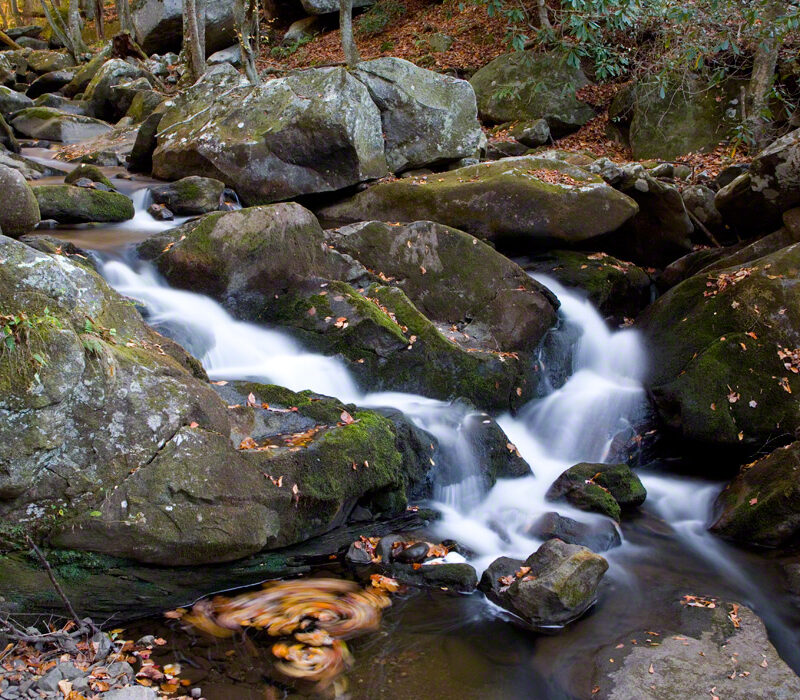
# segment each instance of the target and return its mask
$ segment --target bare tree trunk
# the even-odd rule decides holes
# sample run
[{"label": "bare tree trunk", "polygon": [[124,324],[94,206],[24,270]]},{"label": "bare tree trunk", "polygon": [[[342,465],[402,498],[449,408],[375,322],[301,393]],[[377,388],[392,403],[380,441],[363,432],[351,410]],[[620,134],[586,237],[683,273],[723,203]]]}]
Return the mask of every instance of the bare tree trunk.
[{"label": "bare tree trunk", "polygon": [[256,85],[260,83],[256,62],[260,49],[259,4],[258,0],[236,0],[234,7],[234,14],[236,27],[242,59],[246,74],[251,84]]},{"label": "bare tree trunk", "polygon": [[17,0],[10,0],[10,7],[12,15],[16,23],[19,24],[22,22],[22,17]]},{"label": "bare tree trunk", "polygon": [[183,0],[183,21],[184,27],[183,48],[190,76],[193,82],[200,78],[205,72],[205,0]]},{"label": "bare tree trunk", "polygon": [[34,0],[23,0],[23,8],[22,12],[23,16],[23,21],[27,23],[32,19],[33,15],[33,4]]},{"label": "bare tree trunk", "polygon": [[77,63],[79,54],[86,53],[87,49],[82,36],[83,23],[80,11],[79,0],[69,0],[68,11],[68,28],[73,47],[72,53]]},{"label": "bare tree trunk", "polygon": [[546,0],[537,0],[538,10],[538,14],[539,28],[542,29],[552,30],[552,25],[550,22],[548,15],[548,10]]},{"label": "bare tree trunk", "polygon": [[361,60],[353,35],[352,18],[353,0],[339,0],[339,9],[340,7],[339,19],[342,47],[348,68],[354,68]]},{"label": "bare tree trunk", "polygon": [[4,4],[0,1],[0,19],[4,28],[9,28],[9,22],[6,13]]},{"label": "bare tree trunk", "polygon": [[59,10],[54,5],[52,0],[41,0],[41,6],[55,36],[69,51],[77,62],[78,52],[72,43],[68,28],[64,22]]},{"label": "bare tree trunk", "polygon": [[96,32],[98,39],[103,40],[105,39],[104,11],[103,0],[94,0],[94,12],[95,16]]},{"label": "bare tree trunk", "polygon": [[754,141],[757,147],[763,147],[767,138],[766,129],[768,119],[765,114],[776,67],[778,56],[782,41],[775,21],[779,16],[784,7],[784,3],[780,0],[769,0],[766,4],[762,17],[765,34],[756,50],[752,73],[748,88],[748,121],[752,129]]},{"label": "bare tree trunk", "polygon": [[134,31],[133,23],[129,0],[116,0],[116,8],[120,23],[120,32],[127,32],[133,35]]}]

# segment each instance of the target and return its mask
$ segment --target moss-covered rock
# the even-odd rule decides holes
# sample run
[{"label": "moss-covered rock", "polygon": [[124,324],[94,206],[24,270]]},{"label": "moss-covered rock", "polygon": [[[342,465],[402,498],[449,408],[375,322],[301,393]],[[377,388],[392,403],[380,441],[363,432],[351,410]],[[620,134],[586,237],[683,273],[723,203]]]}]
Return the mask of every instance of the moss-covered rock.
[{"label": "moss-covered rock", "polygon": [[114,190],[114,187],[110,180],[104,174],[101,169],[96,166],[87,164],[80,164],[67,175],[64,179],[65,184],[73,184],[80,179],[85,178],[97,183],[101,183]]},{"label": "moss-covered rock", "polygon": [[495,59],[476,72],[470,81],[476,93],[479,113],[482,119],[491,123],[545,119],[552,133],[557,137],[578,129],[595,116],[594,110],[575,96],[576,91],[590,83],[581,69],[567,65],[562,56],[535,53],[528,51],[505,54]]},{"label": "moss-covered rock", "polygon": [[142,89],[135,92],[125,116],[131,119],[134,124],[138,124],[142,122],[165,100],[165,96],[158,92],[148,89]]},{"label": "moss-covered rock", "polygon": [[74,66],[75,62],[69,54],[65,51],[35,50],[27,53],[26,58],[29,68],[40,75],[54,71],[63,70]]},{"label": "moss-covered rock", "polygon": [[360,221],[374,219],[396,222],[430,220],[460,229],[486,240],[507,242],[523,248],[542,246],[555,240],[575,243],[615,230],[637,213],[638,207],[632,199],[610,187],[598,176],[559,160],[522,156],[462,168],[441,174],[404,179],[375,185],[344,202],[327,207],[320,214],[333,220]]},{"label": "moss-covered rock", "polygon": [[93,78],[103,65],[110,57],[112,53],[112,44],[109,42],[104,45],[102,49],[92,57],[92,59],[77,69],[75,75],[62,91],[65,96],[72,98],[81,93],[85,93],[86,89]]},{"label": "moss-covered rock", "polygon": [[152,76],[144,69],[131,62],[116,58],[112,58],[101,65],[88,84],[84,92],[84,99],[88,102],[93,114],[97,117],[114,123],[123,116],[130,105],[130,101],[122,105],[115,90],[116,86],[124,82],[145,78],[152,80]]},{"label": "moss-covered rock", "polygon": [[13,113],[23,109],[29,108],[34,106],[33,100],[22,93],[0,84],[0,114],[6,117]]},{"label": "moss-covered rock", "polygon": [[712,531],[721,536],[745,544],[771,547],[791,545],[797,542],[800,531],[800,443],[794,442],[787,446],[779,448],[760,460],[744,466],[739,474],[717,498],[715,520],[711,527]]},{"label": "moss-covered rock", "polygon": [[0,212],[0,233],[15,238],[30,232],[37,226],[41,219],[39,206],[32,190],[19,171],[0,164],[0,189],[5,193],[6,201]]},{"label": "moss-covered rock", "polygon": [[753,449],[772,439],[787,440],[800,425],[800,411],[794,395],[800,388],[795,357],[800,344],[800,317],[795,280],[800,266],[800,244],[795,244],[746,263],[695,275],[673,288],[646,310],[636,323],[644,332],[651,355],[649,384],[662,420],[682,437],[710,445]]},{"label": "moss-covered rock", "polygon": [[61,223],[117,222],[132,219],[135,213],[133,203],[127,196],[114,192],[109,192],[65,184],[66,185],[45,185],[34,188],[34,194],[39,206],[43,219],[52,219]]},{"label": "moss-covered rock", "polygon": [[15,113],[10,123],[18,133],[30,138],[57,141],[69,144],[78,143],[90,138],[105,134],[111,131],[111,126],[107,123],[87,116],[77,115],[46,107],[30,107]]},{"label": "moss-covered rock", "polygon": [[192,215],[203,214],[218,210],[219,208],[225,186],[223,182],[209,178],[190,176],[169,184],[156,186],[149,188],[155,203],[164,205],[176,215]]}]

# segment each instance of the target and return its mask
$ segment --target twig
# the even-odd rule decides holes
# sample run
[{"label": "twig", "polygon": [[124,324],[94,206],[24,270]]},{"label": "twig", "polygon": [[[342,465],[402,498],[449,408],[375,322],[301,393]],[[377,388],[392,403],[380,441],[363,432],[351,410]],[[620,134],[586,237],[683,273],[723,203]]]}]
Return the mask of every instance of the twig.
[{"label": "twig", "polygon": [[686,209],[688,215],[690,219],[696,226],[702,230],[712,243],[712,244],[718,248],[722,247],[715,237],[707,227],[688,209]]},{"label": "twig", "polygon": [[[55,577],[51,567],[45,556],[33,541],[29,535],[26,535],[26,539],[29,545],[37,555],[45,569],[52,584],[65,606],[65,607],[75,623],[80,627],[84,627],[84,623],[78,615]],[[91,629],[95,633],[99,631],[97,627],[89,620],[88,624]]]}]

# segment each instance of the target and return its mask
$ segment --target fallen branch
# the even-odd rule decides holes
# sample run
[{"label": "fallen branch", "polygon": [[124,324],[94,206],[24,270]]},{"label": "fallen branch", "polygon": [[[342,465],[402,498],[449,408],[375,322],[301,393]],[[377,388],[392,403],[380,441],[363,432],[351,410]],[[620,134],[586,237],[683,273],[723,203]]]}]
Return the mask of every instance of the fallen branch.
[{"label": "fallen branch", "polygon": [[688,215],[690,219],[696,226],[702,230],[715,247],[720,248],[722,246],[711,232],[692,212],[686,209]]},{"label": "fallen branch", "polygon": [[12,39],[4,32],[0,29],[0,42],[10,47],[15,50],[20,50],[24,48]]}]

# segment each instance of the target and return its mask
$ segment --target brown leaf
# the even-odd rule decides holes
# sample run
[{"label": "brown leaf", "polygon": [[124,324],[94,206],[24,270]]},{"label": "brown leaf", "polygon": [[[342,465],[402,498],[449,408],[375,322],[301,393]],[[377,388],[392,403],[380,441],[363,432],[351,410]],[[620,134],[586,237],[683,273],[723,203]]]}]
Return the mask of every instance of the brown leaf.
[{"label": "brown leaf", "polygon": [[354,423],[355,421],[352,417],[347,411],[343,411],[340,416],[340,421],[346,425],[348,425]]},{"label": "brown leaf", "polygon": [[246,402],[246,406],[250,407],[254,407],[257,405],[256,400],[256,399],[253,393],[251,392],[248,396]]}]

